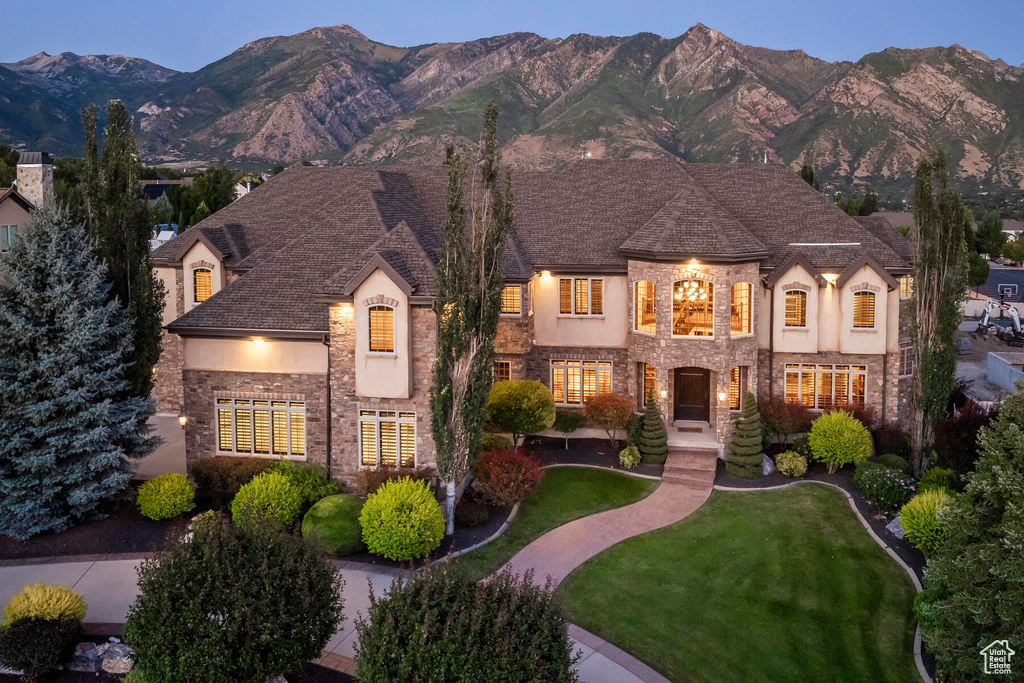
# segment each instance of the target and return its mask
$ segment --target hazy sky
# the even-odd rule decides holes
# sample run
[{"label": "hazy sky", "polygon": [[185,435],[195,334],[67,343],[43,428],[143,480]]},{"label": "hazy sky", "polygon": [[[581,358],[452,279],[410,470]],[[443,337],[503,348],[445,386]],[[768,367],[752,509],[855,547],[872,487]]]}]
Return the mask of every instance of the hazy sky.
[{"label": "hazy sky", "polygon": [[743,43],[781,49],[801,48],[813,56],[829,60],[854,59],[889,46],[920,47],[958,43],[1016,65],[1024,63],[1024,0],[793,0],[789,1],[685,0],[577,2],[546,0],[432,2],[428,0],[407,0],[350,2],[326,0],[179,0],[159,2],[132,0],[23,0],[5,3],[0,62],[16,61],[40,51],[139,56],[178,70],[195,70],[226,55],[247,42],[260,37],[295,33],[317,26],[347,23],[379,42],[401,46],[470,39],[516,31],[532,31],[548,38],[582,32],[601,35],[629,35],[643,30],[674,38],[699,21]]}]

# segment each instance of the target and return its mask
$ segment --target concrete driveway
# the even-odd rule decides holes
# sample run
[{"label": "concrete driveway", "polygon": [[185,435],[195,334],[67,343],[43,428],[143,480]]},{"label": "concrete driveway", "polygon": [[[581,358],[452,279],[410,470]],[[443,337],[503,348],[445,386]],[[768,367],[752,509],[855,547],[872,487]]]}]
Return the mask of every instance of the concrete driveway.
[{"label": "concrete driveway", "polygon": [[150,418],[149,422],[154,428],[154,433],[163,439],[163,444],[147,457],[138,462],[135,478],[147,480],[166,473],[175,473],[186,474],[185,440],[185,433],[179,424],[177,416],[161,414]]}]

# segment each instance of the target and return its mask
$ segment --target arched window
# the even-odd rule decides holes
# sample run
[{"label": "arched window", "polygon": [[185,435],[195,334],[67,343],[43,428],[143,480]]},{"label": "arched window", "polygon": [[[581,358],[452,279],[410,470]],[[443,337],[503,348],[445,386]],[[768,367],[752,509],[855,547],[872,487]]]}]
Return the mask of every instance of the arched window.
[{"label": "arched window", "polygon": [[197,268],[193,270],[194,298],[194,303],[200,303],[206,301],[212,294],[212,274],[211,270],[204,268]]},{"label": "arched window", "polygon": [[752,310],[751,306],[752,288],[751,283],[737,283],[732,286],[731,319],[730,329],[731,335],[741,335],[750,333],[752,324]]},{"label": "arched window", "polygon": [[790,290],[785,293],[785,327],[807,327],[807,296],[806,292],[798,290]]},{"label": "arched window", "polygon": [[647,281],[639,281],[635,282],[634,330],[652,334],[656,333],[656,288],[654,283]]},{"label": "arched window", "polygon": [[854,328],[875,328],[875,293],[868,291],[859,291],[854,293]]},{"label": "arched window", "polygon": [[676,281],[673,285],[673,327],[672,332],[674,336],[687,336],[710,337],[714,335],[714,283],[696,279]]},{"label": "arched window", "polygon": [[394,335],[394,309],[388,306],[376,305],[368,308],[369,322],[369,351],[379,353],[391,353],[395,352]]}]

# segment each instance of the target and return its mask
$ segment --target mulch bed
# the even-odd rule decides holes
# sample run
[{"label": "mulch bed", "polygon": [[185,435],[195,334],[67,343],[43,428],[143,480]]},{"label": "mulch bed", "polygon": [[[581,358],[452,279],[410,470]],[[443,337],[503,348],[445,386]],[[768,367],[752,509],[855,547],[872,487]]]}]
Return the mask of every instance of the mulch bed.
[{"label": "mulch bed", "polygon": [[[609,441],[602,439],[569,439],[566,448],[566,440],[558,437],[528,436],[524,442],[527,452],[538,459],[543,466],[555,464],[575,464],[592,465],[624,472],[628,471],[619,464],[618,450],[613,449]],[[642,463],[628,472],[660,477],[665,469],[663,464],[648,464]]]}]

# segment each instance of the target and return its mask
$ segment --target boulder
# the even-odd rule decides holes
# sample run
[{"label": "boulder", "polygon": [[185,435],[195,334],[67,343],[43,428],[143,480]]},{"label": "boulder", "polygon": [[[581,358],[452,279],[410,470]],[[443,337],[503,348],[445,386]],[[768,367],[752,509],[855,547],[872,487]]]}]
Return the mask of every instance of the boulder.
[{"label": "boulder", "polygon": [[110,643],[103,654],[101,666],[103,671],[114,674],[127,674],[132,668],[134,663],[131,657],[132,651],[129,646],[119,643]]},{"label": "boulder", "polygon": [[762,470],[763,477],[768,475],[775,471],[774,461],[767,455],[763,455]]},{"label": "boulder", "polygon": [[900,524],[900,517],[897,516],[885,527],[887,531],[894,535],[897,539],[902,539],[905,537],[905,533]]}]

